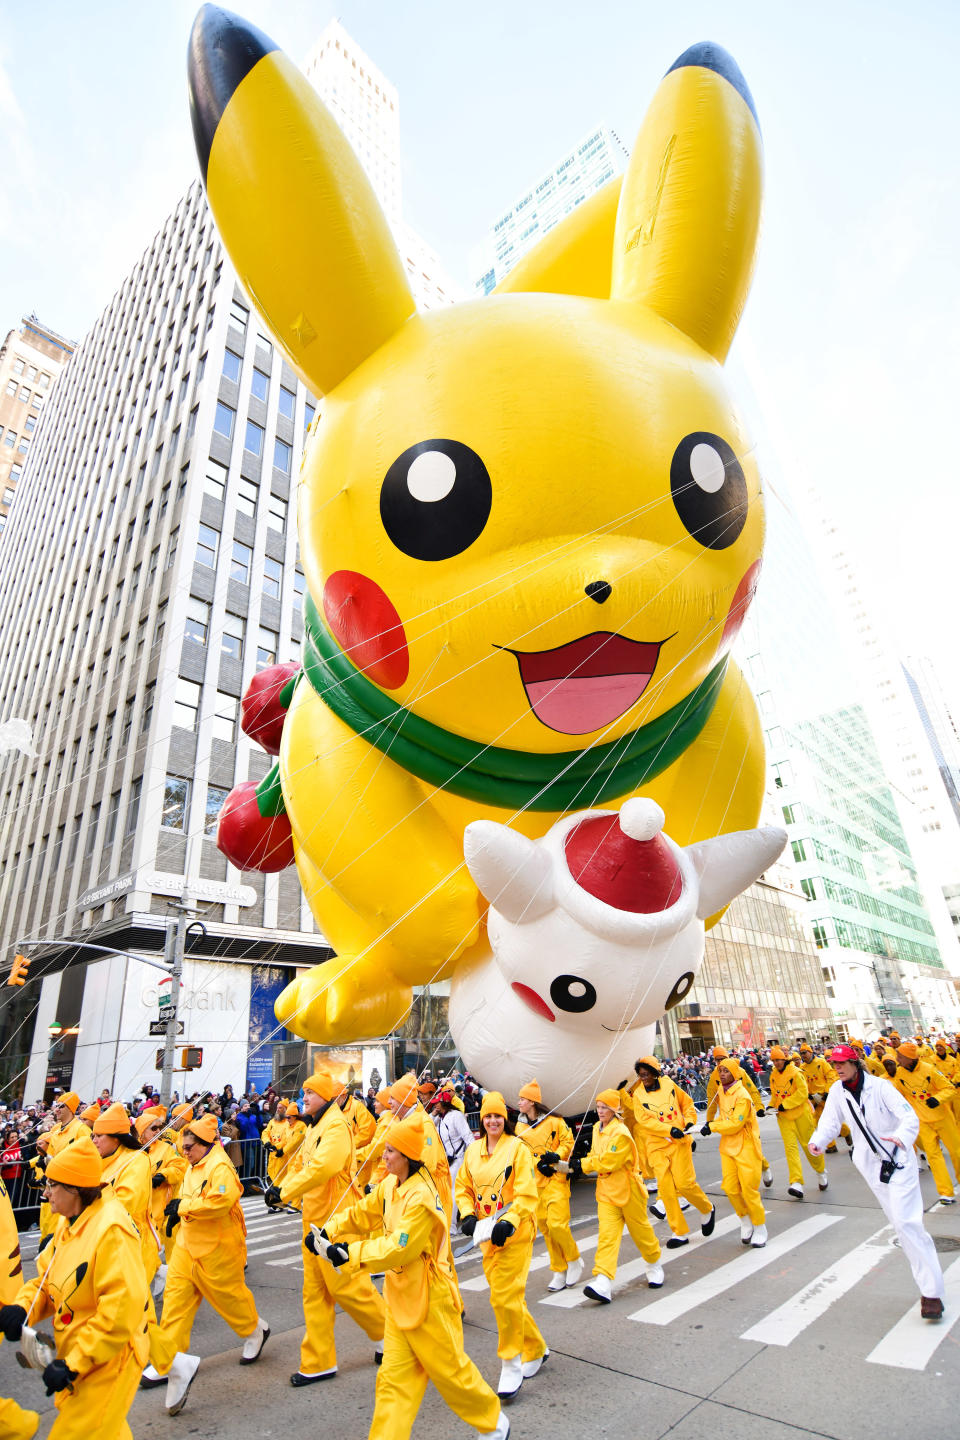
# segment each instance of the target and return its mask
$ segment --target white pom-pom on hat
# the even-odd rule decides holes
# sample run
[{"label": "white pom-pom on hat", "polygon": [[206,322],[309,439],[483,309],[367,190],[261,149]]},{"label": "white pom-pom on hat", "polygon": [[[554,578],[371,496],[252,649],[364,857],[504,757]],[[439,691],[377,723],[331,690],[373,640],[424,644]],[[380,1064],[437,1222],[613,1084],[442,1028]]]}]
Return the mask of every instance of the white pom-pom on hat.
[{"label": "white pom-pom on hat", "polygon": [[650,841],[660,833],[665,823],[665,814],[661,807],[653,800],[640,797],[634,797],[624,802],[619,813],[619,824],[623,833],[638,841]]}]

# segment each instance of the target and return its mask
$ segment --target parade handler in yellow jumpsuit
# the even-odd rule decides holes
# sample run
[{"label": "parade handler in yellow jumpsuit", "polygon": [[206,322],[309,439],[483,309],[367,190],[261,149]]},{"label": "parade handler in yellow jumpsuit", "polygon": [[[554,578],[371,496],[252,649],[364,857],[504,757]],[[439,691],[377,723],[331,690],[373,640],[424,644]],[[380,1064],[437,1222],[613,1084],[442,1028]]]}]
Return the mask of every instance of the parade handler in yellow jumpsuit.
[{"label": "parade handler in yellow jumpsuit", "polygon": [[597,1099],[598,1122],[593,1126],[591,1149],[582,1162],[573,1161],[574,1173],[597,1176],[597,1197],[599,1238],[591,1282],[584,1287],[584,1294],[602,1303],[610,1303],[624,1225],[645,1262],[648,1288],[660,1288],[664,1282],[664,1272],[660,1262],[661,1248],[647,1216],[647,1194],[640,1177],[637,1149],[632,1135],[619,1117],[620,1096],[618,1091],[610,1089],[600,1093]]},{"label": "parade handler in yellow jumpsuit", "polygon": [[10,1342],[19,1340],[24,1324],[35,1326],[52,1315],[57,1357],[42,1372],[48,1395],[56,1394],[58,1415],[49,1434],[52,1440],[132,1440],[126,1418],[149,1350],[146,1329],[147,1289],[140,1259],[140,1243],[133,1222],[111,1191],[101,1186],[102,1160],[88,1136],[65,1147],[47,1166],[47,1193],[56,1224],[54,1242],[44,1251],[41,1275],[23,1286],[12,1303],[0,1309],[0,1329]]},{"label": "parade handler in yellow jumpsuit", "polygon": [[174,1240],[166,1240],[166,1208],[170,1201],[178,1195],[187,1164],[169,1133],[164,1131],[166,1112],[160,1107],[152,1107],[139,1115],[134,1125],[151,1169],[151,1193],[150,1214],[154,1230],[166,1253],[172,1253]]},{"label": "parade handler in yellow jumpsuit", "polygon": [[433,1382],[447,1405],[480,1435],[506,1440],[510,1427],[497,1398],[465,1352],[458,1294],[450,1282],[446,1253],[449,1249],[447,1222],[434,1185],[423,1164],[425,1128],[432,1122],[418,1113],[394,1122],[385,1151],[386,1177],[373,1192],[347,1210],[340,1210],[326,1226],[328,1260],[342,1274],[385,1272],[386,1322],[383,1363],[376,1382],[376,1402],[368,1440],[408,1440],[429,1379]]},{"label": "parade handler in yellow jumpsuit", "polygon": [[952,1107],[955,1121],[960,1125],[960,1061],[952,1050],[948,1046],[942,1037],[937,1037],[934,1047],[934,1057],[930,1062],[949,1082],[953,1089]]},{"label": "parade handler in yellow jumpsuit", "polygon": [[[712,1053],[715,1065],[707,1081],[706,1091],[708,1104],[706,1118],[709,1123],[717,1112],[717,1093],[720,1085],[719,1076],[719,1064],[729,1057],[729,1053],[723,1046],[715,1046]],[[738,1062],[734,1061],[738,1068],[740,1081],[751,1099],[757,1118],[763,1118],[766,1113],[763,1097],[754,1081]],[[773,1178],[769,1162],[763,1154],[761,1144],[761,1174],[762,1182],[765,1187],[771,1187]]]},{"label": "parade handler in yellow jumpsuit", "polygon": [[245,1225],[240,1204],[242,1186],[235,1169],[218,1140],[217,1118],[209,1113],[189,1123],[182,1133],[183,1151],[188,1163],[179,1195],[166,1206],[166,1236],[178,1231],[169,1264],[161,1320],[150,1332],[150,1364],[145,1371],[141,1383],[144,1389],[167,1383],[166,1408],[171,1415],[181,1411],[200,1363],[200,1357],[187,1353],[193,1321],[204,1298],[243,1341],[240,1364],[256,1362],[271,1331],[258,1314],[255,1299],[243,1280],[246,1257]]},{"label": "parade handler in yellow jumpsuit", "polygon": [[574,1135],[563,1118],[549,1113],[542,1107],[542,1095],[538,1082],[534,1078],[520,1089],[518,1100],[520,1113],[515,1132],[530,1149],[535,1162],[538,1193],[537,1224],[545,1239],[552,1275],[548,1291],[559,1291],[578,1282],[583,1272],[583,1262],[570,1228],[570,1185],[567,1176],[557,1170],[558,1162],[568,1161],[574,1147]]},{"label": "parade handler in yellow jumpsuit", "polygon": [[[18,1234],[11,1202],[4,1182],[0,1178],[0,1308],[0,1334],[3,1334],[3,1310],[12,1305],[23,1284]],[[37,1412],[22,1409],[15,1400],[0,1396],[0,1435],[7,1440],[31,1440],[38,1428],[40,1418]],[[11,1325],[11,1332],[17,1328]]]},{"label": "parade handler in yellow jumpsuit", "polygon": [[[80,1101],[77,1092],[66,1092],[54,1101],[51,1108],[56,1122],[52,1128],[38,1137],[37,1146],[40,1153],[30,1164],[38,1172],[44,1170],[47,1162],[62,1151],[67,1146],[82,1138],[89,1138],[90,1130],[76,1114]],[[54,1218],[49,1205],[46,1201],[41,1201],[39,1226],[42,1239],[53,1233]]]},{"label": "parade handler in yellow jumpsuit", "polygon": [[298,1169],[265,1192],[264,1198],[269,1208],[301,1199],[304,1250],[303,1299],[305,1332],[301,1346],[299,1369],[290,1376],[290,1384],[298,1388],[333,1378],[338,1373],[335,1340],[335,1315],[338,1304],[373,1340],[376,1360],[382,1355],[384,1330],[384,1303],[367,1274],[343,1274],[331,1267],[317,1250],[311,1227],[323,1228],[341,1205],[347,1208],[358,1195],[351,1179],[356,1165],[352,1128],[335,1101],[344,1086],[327,1071],[318,1070],[304,1082],[303,1108],[307,1129],[298,1157]]},{"label": "parade handler in yellow jumpsuit", "polygon": [[947,1151],[956,1176],[960,1180],[960,1135],[953,1117],[953,1087],[941,1072],[918,1058],[918,1046],[912,1040],[899,1044],[896,1052],[897,1068],[892,1081],[914,1109],[919,1122],[917,1145],[925,1153],[942,1204],[955,1204],[954,1188],[940,1146]]},{"label": "parade handler in yellow jumpsuit", "polygon": [[715,1115],[700,1129],[703,1136],[713,1133],[719,1134],[723,1189],[740,1221],[742,1243],[761,1249],[766,1243],[765,1210],[760,1197],[760,1186],[763,1164],[756,1110],[742,1077],[743,1073],[738,1063],[728,1057],[718,1066],[719,1082]]},{"label": "parade handler in yellow jumpsuit", "polygon": [[[813,1110],[815,1126],[822,1114],[828,1090],[836,1082],[838,1077],[827,1059],[823,1056],[815,1056],[812,1047],[805,1042],[799,1046],[800,1063],[799,1067],[807,1083],[809,1096]],[[841,1131],[842,1138],[846,1141],[848,1148],[852,1150],[853,1142],[849,1129],[845,1124]],[[832,1141],[825,1153],[836,1153],[836,1144]]]},{"label": "parade handler in yellow jumpsuit", "polygon": [[806,1080],[798,1067],[788,1060],[782,1048],[774,1045],[769,1053],[775,1069],[770,1074],[771,1104],[777,1109],[777,1117],[788,1165],[788,1194],[797,1199],[803,1199],[803,1171],[801,1161],[801,1150],[817,1176],[819,1190],[825,1190],[828,1185],[825,1158],[821,1155],[812,1156],[805,1147],[815,1127]]},{"label": "parade handler in yellow jumpsuit", "polygon": [[497,1392],[503,1400],[513,1399],[524,1381],[536,1375],[549,1354],[547,1346],[526,1304],[525,1289],[535,1236],[538,1195],[532,1153],[520,1138],[507,1132],[507,1108],[502,1095],[492,1090],[484,1096],[480,1112],[482,1136],[468,1146],[456,1178],[456,1202],[464,1235],[473,1236],[480,1225],[483,1270],[490,1287],[490,1299],[498,1330],[498,1355],[502,1363]]},{"label": "parade handler in yellow jumpsuit", "polygon": [[141,1258],[148,1288],[152,1282],[159,1266],[159,1240],[154,1228],[151,1215],[152,1187],[152,1166],[137,1137],[132,1131],[131,1121],[123,1105],[115,1103],[102,1112],[94,1123],[92,1140],[103,1161],[102,1182],[111,1186],[117,1198],[133,1220],[140,1238]]},{"label": "parade handler in yellow jumpsuit", "polygon": [[354,1138],[355,1148],[359,1150],[369,1144],[373,1139],[376,1127],[375,1119],[360,1097],[343,1090],[338,1098],[338,1105],[350,1124]]},{"label": "parade handler in yellow jumpsuit", "polygon": [[275,1184],[283,1167],[284,1151],[284,1142],[289,1137],[286,1124],[287,1104],[282,1098],[278,1102],[273,1116],[263,1130],[260,1139],[267,1156],[266,1168],[268,1184]]},{"label": "parade handler in yellow jumpsuit", "polygon": [[670,1250],[688,1244],[689,1228],[679,1203],[679,1197],[684,1198],[706,1217],[701,1227],[704,1237],[712,1234],[716,1219],[714,1207],[698,1183],[692,1156],[692,1141],[687,1132],[696,1124],[697,1116],[692,1097],[670,1078],[663,1075],[658,1060],[651,1055],[637,1061],[640,1085],[633,1095],[635,1125],[643,1134],[647,1156],[657,1178],[659,1199],[664,1208],[673,1235],[665,1244]]}]

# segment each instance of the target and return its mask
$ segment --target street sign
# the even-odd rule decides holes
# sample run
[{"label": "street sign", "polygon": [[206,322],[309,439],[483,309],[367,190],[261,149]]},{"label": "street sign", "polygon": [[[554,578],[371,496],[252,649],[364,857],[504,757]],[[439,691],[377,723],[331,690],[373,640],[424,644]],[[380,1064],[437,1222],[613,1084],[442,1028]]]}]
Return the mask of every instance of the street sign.
[{"label": "street sign", "polygon": [[[168,1022],[164,1019],[160,1019],[155,1021],[150,1022],[149,1031],[150,1036],[162,1036],[166,1035]],[[177,1022],[176,1034],[181,1036],[184,1032],[184,1023],[182,1020]]]}]

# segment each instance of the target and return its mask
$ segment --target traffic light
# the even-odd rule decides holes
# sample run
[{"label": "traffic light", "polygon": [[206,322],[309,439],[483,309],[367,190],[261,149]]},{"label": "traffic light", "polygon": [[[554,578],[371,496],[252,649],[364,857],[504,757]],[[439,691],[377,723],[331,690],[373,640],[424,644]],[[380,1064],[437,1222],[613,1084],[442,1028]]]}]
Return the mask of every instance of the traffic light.
[{"label": "traffic light", "polygon": [[9,986],[23,986],[27,980],[30,963],[30,958],[21,954],[16,954],[12,967],[6,983]]},{"label": "traffic light", "polygon": [[203,1053],[202,1047],[185,1047],[182,1049],[181,1062],[181,1068],[184,1070],[190,1070],[202,1067]]}]

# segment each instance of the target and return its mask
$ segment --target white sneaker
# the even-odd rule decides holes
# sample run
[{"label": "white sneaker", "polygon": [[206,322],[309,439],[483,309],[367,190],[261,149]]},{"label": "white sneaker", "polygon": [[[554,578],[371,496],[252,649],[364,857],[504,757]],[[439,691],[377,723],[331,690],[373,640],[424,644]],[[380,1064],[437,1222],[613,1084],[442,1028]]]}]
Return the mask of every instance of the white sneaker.
[{"label": "white sneaker", "polygon": [[612,1298],[610,1278],[603,1274],[596,1274],[584,1287],[584,1295],[603,1304],[610,1303]]},{"label": "white sneaker", "polygon": [[523,1381],[523,1362],[519,1355],[510,1359],[502,1361],[497,1393],[502,1400],[511,1400],[519,1391]]},{"label": "white sneaker", "polygon": [[565,1289],[567,1285],[566,1271],[561,1272],[554,1272],[548,1285],[548,1291],[553,1292],[557,1292]]},{"label": "white sneaker", "polygon": [[764,1186],[769,1188],[773,1182],[772,1169],[768,1166],[762,1170],[762,1182]]},{"label": "white sneaker", "polygon": [[796,1184],[790,1184],[787,1189],[787,1193],[793,1198],[802,1200],[804,1197],[804,1191],[802,1185]]},{"label": "white sneaker", "polygon": [[740,1218],[740,1235],[741,1243],[745,1245],[750,1243],[754,1228],[752,1221],[745,1215]]},{"label": "white sneaker", "polygon": [[262,1318],[257,1316],[257,1327],[253,1333],[244,1340],[241,1354],[240,1363],[246,1365],[254,1363],[259,1357],[265,1344],[271,1333],[270,1328]]},{"label": "white sneaker", "polygon": [[154,1299],[158,1299],[162,1296],[165,1286],[168,1268],[166,1264],[161,1264],[158,1269],[151,1284],[151,1293]]},{"label": "white sneaker", "polygon": [[663,1286],[665,1277],[663,1267],[658,1263],[647,1267],[645,1274],[648,1288],[660,1288]]},{"label": "white sneaker", "polygon": [[140,1382],[140,1388],[145,1389],[149,1389],[158,1387],[167,1383],[169,1376],[168,1374],[160,1374],[153,1365],[149,1365],[143,1370]]},{"label": "white sneaker", "polygon": [[657,1219],[663,1221],[666,1217],[666,1211],[664,1205],[658,1200],[649,1205],[649,1210]]},{"label": "white sneaker", "polygon": [[528,1361],[522,1363],[522,1378],[526,1380],[534,1377],[549,1357],[549,1349],[546,1349],[542,1355],[532,1360]]},{"label": "white sneaker", "polygon": [[820,1191],[824,1191],[828,1188],[829,1180],[827,1173],[825,1172],[818,1176],[818,1188]]},{"label": "white sneaker", "polygon": [[689,1210],[690,1206],[690,1202],[683,1197],[680,1197],[679,1203],[681,1212]]},{"label": "white sneaker", "polygon": [[165,1405],[169,1414],[174,1415],[178,1414],[184,1408],[190,1387],[196,1375],[200,1362],[200,1356],[179,1352],[175,1356],[169,1372]]},{"label": "white sneaker", "polygon": [[762,1248],[766,1245],[767,1239],[767,1230],[765,1224],[754,1227],[750,1243],[753,1248]]},{"label": "white sneaker", "polygon": [[658,1182],[656,1178],[648,1179],[642,1177],[642,1183],[649,1193],[657,1193],[658,1189]]},{"label": "white sneaker", "polygon": [[476,1432],[478,1440],[482,1437],[489,1437],[489,1440],[508,1440],[510,1432],[510,1423],[505,1413],[502,1408],[499,1414],[496,1428],[490,1432]]},{"label": "white sneaker", "polygon": [[578,1283],[582,1275],[584,1267],[584,1262],[581,1256],[567,1266],[565,1280],[566,1286],[570,1287]]}]

